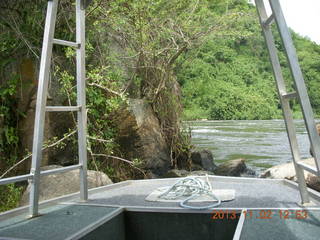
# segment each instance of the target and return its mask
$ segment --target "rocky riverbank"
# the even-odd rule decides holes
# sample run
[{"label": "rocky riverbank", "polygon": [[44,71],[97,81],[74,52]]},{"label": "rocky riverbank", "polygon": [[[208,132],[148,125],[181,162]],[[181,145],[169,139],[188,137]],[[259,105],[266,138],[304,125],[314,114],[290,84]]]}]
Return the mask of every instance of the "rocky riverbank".
[{"label": "rocky riverbank", "polygon": [[[262,173],[260,177],[262,178],[281,179],[286,179],[294,181],[298,181],[297,180],[293,163],[292,162],[290,163],[282,164],[272,167],[268,169],[263,173]],[[305,178],[307,186],[315,190],[320,191],[320,177],[314,175],[306,171],[304,171]],[[314,158],[310,158],[305,160],[301,161],[302,162],[310,166],[311,166],[315,167],[315,163],[313,159]]]}]

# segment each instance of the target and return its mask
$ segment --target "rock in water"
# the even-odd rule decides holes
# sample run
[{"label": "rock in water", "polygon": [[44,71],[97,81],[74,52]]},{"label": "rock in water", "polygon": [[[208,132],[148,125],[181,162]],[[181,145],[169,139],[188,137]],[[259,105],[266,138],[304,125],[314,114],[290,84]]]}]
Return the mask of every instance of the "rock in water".
[{"label": "rock in water", "polygon": [[198,150],[200,151],[196,151],[192,152],[191,157],[193,163],[200,166],[205,170],[210,171],[214,171],[214,169],[216,168],[216,164],[215,166],[213,156],[211,152],[212,151],[206,150]]},{"label": "rock in water", "polygon": [[141,160],[145,169],[150,171],[155,174],[160,176],[168,171],[171,163],[170,160],[169,149],[164,137],[162,134],[159,122],[150,105],[144,99],[130,99],[127,107],[121,109],[116,118],[115,124],[118,130],[118,136],[117,140],[123,153],[127,159],[132,160],[137,159]]},{"label": "rock in water", "polygon": [[[282,179],[286,179],[293,180],[295,176],[295,171],[294,167],[293,162],[288,163],[282,164],[275,166],[274,166],[268,169],[264,172],[262,173],[260,177],[263,178]],[[315,166],[314,162],[315,161],[312,158],[301,161],[301,162],[311,166]],[[306,176],[306,174],[309,172],[304,171]]]},{"label": "rock in water", "polygon": [[307,186],[315,190],[320,192],[320,177],[309,173],[306,178],[306,180]]},{"label": "rock in water", "polygon": [[245,163],[245,159],[241,158],[240,159],[230,160],[218,166],[214,171],[214,172],[216,175],[227,176],[236,176],[251,175],[255,175],[255,173],[251,170],[248,169]]},{"label": "rock in water", "polygon": [[[290,180],[297,181],[296,174],[294,167],[293,162],[289,163],[288,163],[275,166],[268,169],[263,173],[262,173],[260,177],[265,178],[282,179],[286,179]],[[306,181],[307,186],[315,190],[320,191],[320,177],[314,175],[306,171],[304,171],[304,173]],[[310,166],[315,167],[315,163],[313,158],[308,158],[310,159],[302,160],[301,162]]]},{"label": "rock in water", "polygon": [[[42,176],[40,179],[39,200],[42,201],[73,193],[80,191],[79,190],[80,183],[79,176],[79,170],[73,170],[73,171],[45,176]],[[93,188],[102,186],[112,184],[112,182],[107,175],[101,172],[90,170],[88,170],[88,188]],[[30,183],[26,190],[23,194],[20,202],[20,206],[29,204]],[[48,170],[63,167],[56,165],[51,165],[42,168],[42,170]]]}]

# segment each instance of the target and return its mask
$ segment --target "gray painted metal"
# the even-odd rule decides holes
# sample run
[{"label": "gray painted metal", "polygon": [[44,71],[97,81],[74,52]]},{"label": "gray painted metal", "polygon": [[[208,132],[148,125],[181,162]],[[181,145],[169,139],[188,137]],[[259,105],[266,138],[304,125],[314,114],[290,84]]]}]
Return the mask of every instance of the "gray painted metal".
[{"label": "gray painted metal", "polygon": [[289,64],[290,68],[294,81],[299,101],[301,106],[305,124],[307,129],[311,147],[313,149],[316,166],[318,171],[320,171],[320,139],[316,127],[315,123],[314,116],[308,95],[305,83],[300,66],[298,60],[295,48],[292,40],[291,35],[285,21],[283,13],[280,5],[279,0],[269,0],[280,34],[285,50]]},{"label": "gray painted metal", "polygon": [[70,111],[80,111],[81,107],[79,106],[47,106],[46,109],[46,111],[51,112],[55,112]]},{"label": "gray painted metal", "polygon": [[[79,165],[74,165],[65,167],[48,170],[44,171],[40,171],[40,175],[43,176],[49,175],[52,174],[61,173],[78,169],[82,169],[82,165],[78,164]],[[31,174],[28,174],[24,175],[16,176],[8,178],[0,179],[0,185],[3,185],[18,182],[29,180],[33,178],[33,175]]]},{"label": "gray painted metal", "polygon": [[60,168],[52,169],[44,171],[41,171],[41,176],[45,176],[58,173],[62,173],[74,170],[81,169],[82,167],[82,165],[78,164],[79,165],[74,165]]},{"label": "gray painted metal", "polygon": [[16,176],[2,179],[0,179],[0,185],[2,185],[18,182],[25,181],[30,179],[34,176],[30,174],[27,174],[25,175]]},{"label": "gray painted metal", "polygon": [[80,239],[95,229],[96,229],[113,218],[124,212],[124,208],[118,208],[112,212],[104,217],[92,223],[85,228],[79,231],[73,235],[68,238],[68,240],[75,239]]},{"label": "gray painted metal", "polygon": [[292,93],[282,94],[283,99],[284,98],[289,99],[293,99],[297,97],[298,96],[296,92],[290,92]]},{"label": "gray painted metal", "polygon": [[87,176],[87,148],[86,144],[87,126],[86,96],[86,81],[85,74],[86,76],[85,67],[85,10],[81,8],[81,0],[76,0],[76,41],[82,45],[76,51],[76,66],[77,72],[76,76],[77,82],[77,105],[82,106],[81,111],[78,111],[78,146],[79,164],[83,165],[80,171],[80,197],[82,201],[87,201],[88,197]]},{"label": "gray painted metal", "polygon": [[319,171],[318,173],[317,169],[302,162],[298,162],[298,165],[307,171],[308,171],[317,176],[319,176]]},{"label": "gray painted metal", "polygon": [[44,130],[45,113],[45,109],[47,98],[49,75],[51,62],[54,31],[55,27],[57,11],[58,4],[58,0],[51,0],[53,1],[48,1],[48,5],[46,19],[42,51],[40,66],[36,110],[34,131],[32,163],[30,174],[34,176],[31,180],[30,203],[30,216],[37,216],[38,214],[39,191],[40,175],[40,167],[42,156],[42,150]]},{"label": "gray painted metal", "polygon": [[[257,10],[264,35],[268,50],[270,59],[272,66],[274,75],[281,104],[287,132],[290,145],[291,151],[293,157],[293,161],[297,177],[299,183],[299,187],[301,198],[303,204],[311,202],[308,194],[303,170],[297,163],[301,160],[299,148],[297,140],[296,133],[292,112],[290,108],[288,98],[282,96],[287,94],[285,83],[283,76],[279,59],[277,52],[273,35],[270,26],[264,26],[264,23],[268,18],[263,0],[255,0]],[[284,18],[279,19],[277,14],[273,14],[277,22],[285,22]],[[282,10],[278,8],[278,12]],[[278,7],[280,8],[280,4]]]},{"label": "gray painted metal", "polygon": [[53,43],[56,44],[60,45],[67,46],[75,48],[80,48],[80,43],[77,43],[63,40],[55,39],[53,39]]},{"label": "gray painted metal", "polygon": [[274,15],[272,14],[271,13],[270,17],[267,18],[267,20],[265,20],[263,24],[265,26],[263,27],[268,27],[270,25],[274,22]]},{"label": "gray painted metal", "polygon": [[[88,197],[87,180],[87,160],[86,137],[86,114],[85,79],[85,10],[82,8],[83,0],[76,0],[76,43],[66,41],[62,40],[54,39],[54,32],[57,14],[58,0],[48,1],[46,21],[40,67],[39,78],[39,83],[37,99],[33,147],[32,166],[30,174],[32,175],[31,181],[30,204],[30,215],[34,217],[38,215],[39,190],[40,175],[46,175],[68,171],[76,169],[80,169],[80,196],[81,200],[86,201]],[[72,166],[40,172],[40,167],[42,156],[42,151],[44,128],[45,111],[78,111],[78,131],[79,165]],[[77,106],[61,107],[62,106],[54,107],[55,106],[46,107],[49,77],[52,53],[52,48],[54,43],[70,46],[76,48],[77,68]]]},{"label": "gray painted metal", "polygon": [[240,218],[238,222],[236,230],[233,237],[233,240],[239,240],[241,235],[242,229],[245,221],[247,209],[243,209],[241,213]]}]

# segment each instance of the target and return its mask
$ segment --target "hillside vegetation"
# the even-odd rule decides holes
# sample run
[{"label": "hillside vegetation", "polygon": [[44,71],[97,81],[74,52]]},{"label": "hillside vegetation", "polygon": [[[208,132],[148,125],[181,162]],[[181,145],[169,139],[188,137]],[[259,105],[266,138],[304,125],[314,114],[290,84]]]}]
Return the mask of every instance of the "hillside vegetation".
[{"label": "hillside vegetation", "polygon": [[[181,64],[177,70],[178,80],[182,87],[185,119],[206,119],[225,120],[234,119],[249,120],[282,118],[276,87],[268,54],[259,23],[255,7],[248,4],[244,1],[233,1],[235,4],[230,4],[228,9],[211,8],[217,14],[242,14],[227,31],[221,33],[221,36],[210,34],[199,48],[191,50],[179,59]],[[320,115],[320,46],[292,32],[293,38],[308,89],[311,103],[316,114]],[[293,91],[293,84],[279,35],[274,27],[274,33],[281,63],[288,89]],[[298,118],[302,117],[297,101],[292,101],[294,115]],[[224,1],[225,5],[228,1]]]}]

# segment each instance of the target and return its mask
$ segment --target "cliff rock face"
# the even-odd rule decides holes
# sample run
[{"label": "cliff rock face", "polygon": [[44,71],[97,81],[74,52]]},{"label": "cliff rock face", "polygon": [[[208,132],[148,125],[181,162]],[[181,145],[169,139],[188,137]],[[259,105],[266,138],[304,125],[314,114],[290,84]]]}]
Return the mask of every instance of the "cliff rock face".
[{"label": "cliff rock face", "polygon": [[144,168],[157,175],[162,175],[168,171],[170,166],[170,162],[169,149],[161,132],[159,121],[154,114],[150,105],[144,99],[130,99],[127,106],[121,109],[115,120],[115,124],[118,129],[118,139],[117,139],[122,151],[127,159],[130,160],[138,159],[142,161]]},{"label": "cliff rock face", "polygon": [[[36,108],[37,88],[38,78],[36,72],[36,64],[30,59],[23,59],[19,65],[19,73],[21,81],[20,86],[18,89],[17,97],[18,101],[18,110],[23,113],[24,113],[24,117],[21,118],[19,122],[19,133],[21,141],[21,151],[27,150],[32,153],[35,113]],[[45,124],[44,137],[44,141],[50,138],[51,134],[50,122],[49,115],[46,113]],[[45,166],[49,164],[49,155],[48,151],[44,151],[42,158],[42,166]],[[20,167],[22,172],[27,172],[30,168],[30,164],[31,160],[29,159],[25,164]]]}]

